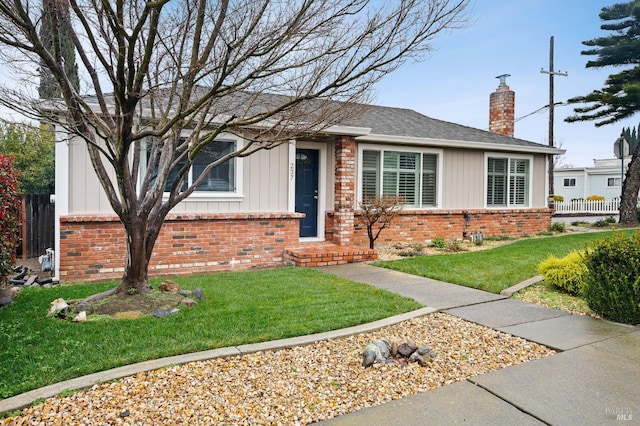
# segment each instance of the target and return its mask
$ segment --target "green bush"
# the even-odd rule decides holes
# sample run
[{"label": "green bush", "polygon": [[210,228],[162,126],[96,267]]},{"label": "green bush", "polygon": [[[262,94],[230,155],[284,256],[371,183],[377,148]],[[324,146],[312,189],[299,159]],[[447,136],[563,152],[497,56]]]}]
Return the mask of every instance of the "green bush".
[{"label": "green bush", "polygon": [[583,293],[585,285],[585,279],[588,271],[584,261],[584,252],[573,251],[561,259],[551,255],[537,266],[538,272],[543,276],[544,281],[571,294],[578,295]]},{"label": "green bush", "polygon": [[447,243],[446,244],[446,240],[442,237],[436,237],[432,239],[431,244],[433,247],[440,248],[445,248]]},{"label": "green bush", "polygon": [[614,232],[611,237],[594,242],[584,259],[588,272],[585,280],[584,297],[592,310],[597,313],[623,323],[640,323],[640,232],[636,232],[628,237],[623,233]]},{"label": "green bush", "polygon": [[565,231],[565,223],[563,222],[553,222],[551,228],[552,231],[561,233]]}]

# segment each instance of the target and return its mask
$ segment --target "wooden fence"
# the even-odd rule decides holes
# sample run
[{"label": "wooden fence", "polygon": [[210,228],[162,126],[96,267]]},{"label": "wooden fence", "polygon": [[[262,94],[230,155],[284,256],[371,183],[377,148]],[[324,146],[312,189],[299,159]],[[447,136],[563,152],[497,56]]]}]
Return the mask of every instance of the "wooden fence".
[{"label": "wooden fence", "polygon": [[55,215],[54,206],[50,201],[50,194],[28,194],[22,196],[19,218],[21,225],[19,231],[19,243],[17,249],[17,255],[22,258],[35,257],[44,254],[46,249],[54,247],[54,231]]}]

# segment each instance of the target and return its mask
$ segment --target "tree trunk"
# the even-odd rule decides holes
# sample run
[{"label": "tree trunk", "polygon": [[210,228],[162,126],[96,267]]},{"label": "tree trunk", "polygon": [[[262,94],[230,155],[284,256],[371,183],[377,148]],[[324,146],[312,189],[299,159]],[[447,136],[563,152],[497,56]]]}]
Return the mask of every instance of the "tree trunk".
[{"label": "tree trunk", "polygon": [[620,207],[620,224],[628,227],[638,226],[638,215],[637,211],[638,193],[640,189],[640,163],[638,155],[638,150],[636,149],[629,164],[625,179],[623,183]]},{"label": "tree trunk", "polygon": [[121,281],[117,288],[116,292],[121,295],[130,294],[143,294],[152,288],[148,282],[148,269],[154,245],[159,233],[160,226],[153,226],[149,223],[149,219],[140,218],[136,218],[132,220],[123,220],[126,234],[126,249],[125,270]]}]

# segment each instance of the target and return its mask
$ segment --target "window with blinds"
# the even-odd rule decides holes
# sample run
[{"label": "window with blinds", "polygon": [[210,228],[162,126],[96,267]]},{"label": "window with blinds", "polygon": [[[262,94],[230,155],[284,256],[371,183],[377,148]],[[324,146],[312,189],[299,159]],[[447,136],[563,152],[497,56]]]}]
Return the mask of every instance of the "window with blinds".
[{"label": "window with blinds", "polygon": [[437,155],[425,153],[378,150],[364,150],[362,156],[362,200],[378,195],[403,198],[405,206],[414,207],[433,207],[437,205]]},{"label": "window with blinds", "polygon": [[495,158],[489,157],[487,163],[487,206],[494,207],[524,207],[528,206],[530,180],[529,159],[503,158]]}]

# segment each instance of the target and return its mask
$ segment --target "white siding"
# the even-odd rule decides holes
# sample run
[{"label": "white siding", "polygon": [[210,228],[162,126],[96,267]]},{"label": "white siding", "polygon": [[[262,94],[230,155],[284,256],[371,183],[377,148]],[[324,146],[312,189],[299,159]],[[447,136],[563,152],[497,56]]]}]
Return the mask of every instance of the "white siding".
[{"label": "white siding", "polygon": [[[239,212],[283,212],[288,210],[288,145],[284,144],[269,151],[261,151],[238,161],[242,161],[242,188],[238,189],[242,197],[214,198],[195,193],[172,210],[173,213],[216,213]],[[69,186],[69,214],[113,214],[112,209],[92,167],[85,144],[78,139],[70,144],[69,155],[70,173]]]}]

